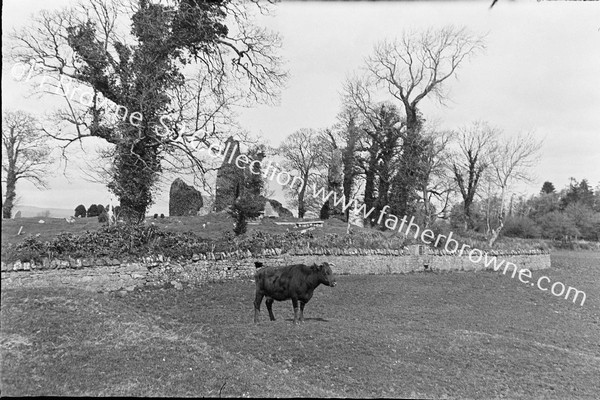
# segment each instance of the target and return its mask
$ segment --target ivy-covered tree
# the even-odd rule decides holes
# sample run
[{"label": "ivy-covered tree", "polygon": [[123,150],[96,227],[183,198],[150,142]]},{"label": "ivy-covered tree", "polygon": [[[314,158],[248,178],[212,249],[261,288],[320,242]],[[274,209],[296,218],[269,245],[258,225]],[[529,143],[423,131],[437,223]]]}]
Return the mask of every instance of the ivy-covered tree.
[{"label": "ivy-covered tree", "polygon": [[[342,164],[342,193],[346,202],[353,198],[355,185],[360,173],[360,169],[358,153],[362,131],[359,126],[360,114],[358,109],[347,103],[338,115],[338,122],[334,125],[333,129],[327,132],[333,148],[341,150]],[[344,212],[345,220],[348,221],[350,213],[350,208]]]},{"label": "ivy-covered tree", "polygon": [[[34,18],[31,25],[13,35],[12,55],[14,60],[36,66],[36,73],[44,76],[44,84],[41,90],[63,96],[69,106],[57,115],[59,119],[75,125],[75,136],[70,128],[46,133],[64,142],[66,147],[87,137],[100,138],[109,143],[111,163],[109,189],[118,197],[121,207],[121,217],[130,222],[142,222],[148,207],[152,204],[152,188],[167,165],[178,166],[185,158],[193,172],[206,173],[206,167],[196,148],[222,136],[229,119],[231,104],[271,100],[285,77],[275,52],[279,42],[277,36],[251,24],[252,6],[265,11],[265,4],[257,1],[246,2],[233,0],[207,2],[195,0],[178,0],[171,2],[139,0],[128,6],[117,0],[89,0],[64,11],[43,12]],[[72,95],[69,81],[87,88],[87,94]],[[131,23],[129,33],[123,31],[120,22],[125,15]]]}]

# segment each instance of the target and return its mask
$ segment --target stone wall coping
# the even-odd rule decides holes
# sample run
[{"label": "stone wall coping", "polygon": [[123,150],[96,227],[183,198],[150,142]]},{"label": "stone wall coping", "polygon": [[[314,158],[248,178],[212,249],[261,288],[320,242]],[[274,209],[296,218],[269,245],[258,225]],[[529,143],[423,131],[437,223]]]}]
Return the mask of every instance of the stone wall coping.
[{"label": "stone wall coping", "polygon": [[[441,256],[468,257],[468,252],[460,255],[445,250],[420,246],[418,250],[416,245],[410,249],[406,247],[402,250],[392,249],[369,249],[349,248],[345,249],[333,248],[296,248],[284,253],[281,248],[264,249],[258,254],[254,254],[249,251],[219,252],[194,254],[191,259],[174,259],[161,255],[143,257],[133,260],[120,260],[108,257],[55,259],[43,258],[41,263],[17,261],[6,263],[2,260],[0,269],[2,272],[9,271],[19,271],[65,269],[75,269],[90,268],[102,266],[130,266],[134,264],[140,264],[149,269],[167,263],[185,263],[203,261],[229,261],[242,260],[250,258],[267,258],[285,256],[363,256],[374,255],[395,257],[428,256]],[[535,249],[517,250],[493,250],[486,253],[495,256],[535,255],[550,254],[549,251]]]}]

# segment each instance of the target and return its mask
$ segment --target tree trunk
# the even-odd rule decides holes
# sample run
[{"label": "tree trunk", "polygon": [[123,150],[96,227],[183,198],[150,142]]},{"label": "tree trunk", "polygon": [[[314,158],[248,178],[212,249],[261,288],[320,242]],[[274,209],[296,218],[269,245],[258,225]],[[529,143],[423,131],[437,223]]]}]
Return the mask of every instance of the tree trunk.
[{"label": "tree trunk", "polygon": [[[351,195],[352,186],[353,186],[356,173],[355,170],[355,164],[356,133],[352,132],[346,148],[344,149],[342,163],[343,161],[343,185],[342,183],[344,197],[347,202],[350,201]],[[349,214],[350,210],[346,208],[345,214],[345,218],[346,222],[349,221]]]},{"label": "tree trunk", "polygon": [[504,226],[504,212],[505,190],[505,186],[503,186],[501,190],[500,208],[498,218],[499,224],[496,229],[492,229],[489,241],[488,240],[488,244],[491,248],[498,238],[500,233]]},{"label": "tree trunk", "polygon": [[[365,210],[365,214],[369,212],[373,208],[375,201],[374,195],[375,183],[375,170],[369,167],[369,169],[366,173],[365,189],[364,196]],[[373,222],[369,221],[369,225],[373,226]]]},{"label": "tree trunk", "polygon": [[160,165],[160,160],[155,149],[149,146],[143,139],[133,145],[126,143],[118,145],[117,152],[114,163],[115,167],[115,174],[109,187],[116,195],[120,202],[121,209],[120,214],[127,223],[138,224],[144,220],[147,209],[152,203],[152,195],[151,191],[161,170]]},{"label": "tree trunk", "polygon": [[428,195],[427,185],[424,185],[422,189],[424,206],[424,229],[429,227],[431,223],[431,217],[429,196]]},{"label": "tree trunk", "polygon": [[489,240],[488,243],[489,246],[492,247],[499,236],[500,233],[504,225],[504,218],[500,217],[500,224],[496,229],[492,229],[491,235]]},{"label": "tree trunk", "polygon": [[306,190],[308,178],[303,181],[304,183],[299,193],[298,194],[298,218],[303,219],[306,212],[305,201],[304,199],[305,197]]},{"label": "tree trunk", "polygon": [[406,116],[406,134],[404,142],[402,146],[402,153],[400,157],[400,173],[402,177],[394,189],[396,201],[392,208],[396,215],[408,215],[410,212],[410,204],[415,191],[419,186],[419,170],[422,150],[419,149],[419,135],[421,123],[416,106],[406,103],[404,105]]},{"label": "tree trunk", "polygon": [[2,218],[6,219],[10,219],[12,216],[12,210],[14,206],[14,200],[16,196],[16,185],[17,179],[13,171],[9,171],[7,175],[5,199],[2,205]]}]

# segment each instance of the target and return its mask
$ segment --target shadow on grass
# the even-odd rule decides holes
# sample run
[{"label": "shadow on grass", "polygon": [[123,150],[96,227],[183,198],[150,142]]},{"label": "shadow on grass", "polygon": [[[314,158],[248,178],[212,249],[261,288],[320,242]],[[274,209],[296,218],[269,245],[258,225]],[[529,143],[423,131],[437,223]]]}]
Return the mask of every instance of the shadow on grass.
[{"label": "shadow on grass", "polygon": [[[305,317],[304,319],[305,323],[307,321],[328,322],[329,322],[329,320],[318,317],[314,317],[308,318]],[[286,318],[285,321],[292,322],[293,322],[293,318]]]}]

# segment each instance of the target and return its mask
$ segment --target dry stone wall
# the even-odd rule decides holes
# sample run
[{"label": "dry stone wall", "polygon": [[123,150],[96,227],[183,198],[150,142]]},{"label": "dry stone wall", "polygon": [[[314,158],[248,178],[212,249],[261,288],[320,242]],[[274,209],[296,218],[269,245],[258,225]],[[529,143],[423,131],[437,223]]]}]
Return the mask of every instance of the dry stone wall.
[{"label": "dry stone wall", "polygon": [[[287,253],[283,255],[279,249],[266,250],[259,257],[248,253],[225,253],[197,255],[190,261],[177,261],[160,257],[148,257],[135,262],[122,262],[110,259],[47,260],[39,264],[23,262],[7,263],[2,262],[1,267],[2,288],[25,287],[51,287],[64,286],[96,291],[131,291],[137,287],[170,285],[180,290],[185,285],[197,285],[210,282],[240,279],[252,280],[255,272],[254,261],[261,261],[268,266],[280,266],[298,263],[312,264],[326,261],[335,264],[334,273],[341,275],[370,274],[397,274],[428,271],[475,271],[487,269],[483,262],[473,263],[465,256],[450,255],[417,247],[404,251],[383,250],[333,249]],[[504,260],[515,265],[517,270],[525,268],[533,271],[548,268],[550,264],[550,254],[536,251],[496,254],[498,261]],[[512,275],[513,267],[507,270],[507,275]],[[504,271],[504,263],[499,271]]]}]

